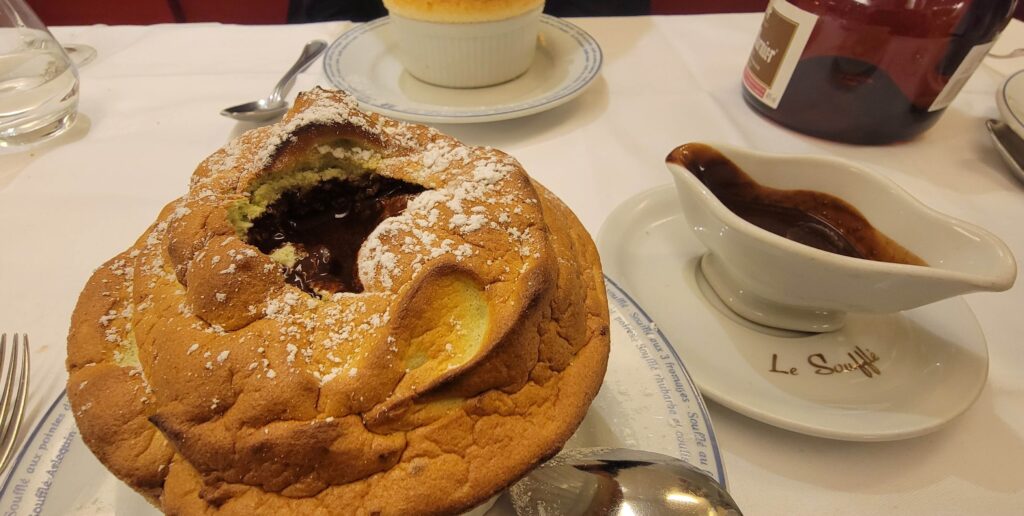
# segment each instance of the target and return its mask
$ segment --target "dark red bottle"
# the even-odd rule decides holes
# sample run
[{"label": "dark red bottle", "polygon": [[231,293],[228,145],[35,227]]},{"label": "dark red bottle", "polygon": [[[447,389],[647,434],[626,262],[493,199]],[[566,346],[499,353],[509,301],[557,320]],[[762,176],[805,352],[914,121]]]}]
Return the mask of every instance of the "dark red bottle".
[{"label": "dark red bottle", "polygon": [[880,144],[910,139],[933,126],[987,53],[1012,16],[1017,0],[773,0],[768,9],[743,76],[745,100],[757,111],[788,128],[827,139],[862,144]]}]

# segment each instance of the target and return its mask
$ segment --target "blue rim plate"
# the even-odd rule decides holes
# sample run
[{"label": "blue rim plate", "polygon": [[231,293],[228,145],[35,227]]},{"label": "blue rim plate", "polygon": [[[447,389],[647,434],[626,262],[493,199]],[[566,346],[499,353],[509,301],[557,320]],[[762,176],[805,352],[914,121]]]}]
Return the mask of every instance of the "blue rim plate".
[{"label": "blue rim plate", "polygon": [[[581,426],[565,447],[605,446],[643,449],[679,457],[726,485],[726,475],[714,432],[704,402],[675,350],[643,309],[613,281],[605,278],[609,302],[612,349],[605,382]],[[49,514],[160,514],[148,502],[114,477],[98,462],[81,440],[66,395],[62,392],[29,435],[0,491],[0,513],[8,515]]]},{"label": "blue rim plate", "polygon": [[405,72],[395,55],[390,23],[387,17],[358,25],[343,34],[331,44],[323,58],[324,73],[333,85],[352,94],[363,108],[405,120],[430,123],[476,123],[512,119],[537,113],[559,106],[580,95],[597,77],[603,60],[601,48],[593,37],[569,21],[542,14],[536,57],[530,69],[521,76],[506,83],[484,88],[457,89],[440,87],[421,82]]}]

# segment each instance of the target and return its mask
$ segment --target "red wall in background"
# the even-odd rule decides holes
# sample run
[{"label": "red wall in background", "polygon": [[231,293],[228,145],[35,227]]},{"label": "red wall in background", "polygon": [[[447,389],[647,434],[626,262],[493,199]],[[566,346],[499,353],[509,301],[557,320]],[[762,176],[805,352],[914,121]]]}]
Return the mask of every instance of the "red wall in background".
[{"label": "red wall in background", "polygon": [[116,0],[27,0],[28,4],[39,16],[45,24],[52,26],[59,25],[122,24],[131,25],[174,22],[175,18],[167,2],[163,0],[136,0],[132,1]]},{"label": "red wall in background", "polygon": [[287,22],[288,0],[64,0],[26,0],[32,8],[47,25],[60,25],[123,24],[131,25],[161,23],[216,21],[226,23],[257,24],[282,24]]}]

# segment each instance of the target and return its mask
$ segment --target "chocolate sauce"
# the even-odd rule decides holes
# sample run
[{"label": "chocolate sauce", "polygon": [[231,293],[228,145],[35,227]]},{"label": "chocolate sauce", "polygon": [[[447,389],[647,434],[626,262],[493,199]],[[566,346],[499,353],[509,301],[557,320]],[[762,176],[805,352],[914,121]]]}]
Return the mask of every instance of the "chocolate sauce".
[{"label": "chocolate sauce", "polygon": [[288,191],[270,205],[262,215],[255,219],[247,234],[248,242],[268,254],[290,242],[299,253],[300,258],[286,273],[287,281],[312,294],[322,291],[333,292],[362,292],[363,287],[359,278],[356,262],[359,249],[369,234],[386,218],[400,214],[406,207],[409,200],[425,189],[420,186],[371,173],[352,180],[331,179],[320,183],[311,189],[303,191]]},{"label": "chocolate sauce", "polygon": [[855,258],[914,265],[927,265],[922,259],[873,227],[860,211],[842,199],[822,192],[806,190],[781,190],[760,185],[725,156],[712,147],[702,144],[687,144],[674,149],[667,160],[689,170],[730,210],[745,220],[761,228],[799,243],[825,251]]}]

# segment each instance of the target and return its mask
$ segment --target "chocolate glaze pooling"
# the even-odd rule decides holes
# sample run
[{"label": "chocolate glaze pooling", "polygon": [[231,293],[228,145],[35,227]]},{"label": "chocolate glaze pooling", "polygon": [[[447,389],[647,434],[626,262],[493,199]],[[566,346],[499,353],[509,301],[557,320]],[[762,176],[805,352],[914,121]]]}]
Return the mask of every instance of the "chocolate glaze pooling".
[{"label": "chocolate glaze pooling", "polygon": [[287,281],[312,294],[320,292],[363,292],[363,287],[358,276],[357,255],[362,244],[372,231],[385,219],[400,214],[406,207],[409,200],[425,189],[420,186],[370,173],[351,180],[330,179],[304,191],[287,191],[254,221],[247,234],[248,242],[267,254],[287,243],[293,244],[301,258],[285,272]]},{"label": "chocolate glaze pooling", "polygon": [[687,144],[674,149],[666,159],[689,170],[731,211],[756,226],[791,240],[828,252],[857,258],[914,265],[927,265],[925,261],[873,227],[859,210],[842,199],[822,192],[806,190],[782,190],[762,186],[716,149],[704,144]]}]

